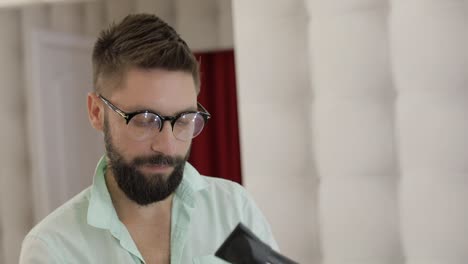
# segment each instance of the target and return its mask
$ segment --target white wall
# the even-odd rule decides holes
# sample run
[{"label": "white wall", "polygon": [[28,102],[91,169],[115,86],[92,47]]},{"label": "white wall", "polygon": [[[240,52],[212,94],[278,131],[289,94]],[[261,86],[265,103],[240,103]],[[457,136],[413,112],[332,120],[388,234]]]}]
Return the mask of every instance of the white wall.
[{"label": "white wall", "polygon": [[397,190],[398,172],[395,145],[394,109],[393,104],[395,97],[391,77],[387,15],[389,11],[388,3],[384,1],[355,0],[345,3],[338,1],[309,1],[308,9],[311,15],[309,27],[309,38],[313,77],[311,83],[314,96],[312,127],[311,134],[315,143],[316,161],[320,178],[319,199],[319,212],[321,226],[323,263],[346,263],[350,261],[372,264],[388,264],[401,263],[403,259],[399,242],[399,228]]},{"label": "white wall", "polygon": [[[284,251],[303,263],[310,263],[320,256],[322,263],[466,263],[468,240],[467,208],[468,178],[468,121],[463,117],[468,108],[467,34],[467,1],[375,0],[338,1],[334,0],[278,1],[233,1],[234,26],[239,84],[239,99],[245,185],[252,191],[272,223],[282,246]],[[285,233],[289,227],[286,222],[310,235],[302,237],[303,247],[298,247],[292,238],[298,238],[296,229],[290,230],[287,239]],[[300,8],[305,1],[308,15]],[[307,40],[307,47],[302,45],[304,36]],[[319,178],[318,188],[312,188]],[[287,188],[287,195],[280,195]],[[316,238],[320,243],[317,251]],[[301,223],[298,219],[308,219]]]},{"label": "white wall", "polygon": [[21,43],[22,38],[19,12],[15,10],[0,10],[0,34],[1,38],[0,45],[0,117],[1,126],[0,133],[0,263],[15,263],[20,250],[19,246],[28,229],[32,225],[29,181],[29,168],[26,139],[26,122],[25,118],[26,108],[23,89]]},{"label": "white wall", "polygon": [[317,207],[317,184],[309,134],[310,104],[307,46],[307,16],[304,4],[300,1],[244,1],[233,1],[234,33],[236,56],[236,72],[238,79],[238,98],[243,172],[243,181],[247,189],[251,192],[270,222],[282,252],[303,263],[313,263],[319,257],[316,213]]},{"label": "white wall", "polygon": [[405,250],[407,264],[432,263],[457,264],[468,263],[468,120],[466,116],[468,112],[468,32],[465,28],[468,24],[468,1],[413,1],[391,0],[393,10],[390,20],[394,81],[398,97],[396,104],[397,145],[401,176],[399,195],[401,211],[401,240]]}]

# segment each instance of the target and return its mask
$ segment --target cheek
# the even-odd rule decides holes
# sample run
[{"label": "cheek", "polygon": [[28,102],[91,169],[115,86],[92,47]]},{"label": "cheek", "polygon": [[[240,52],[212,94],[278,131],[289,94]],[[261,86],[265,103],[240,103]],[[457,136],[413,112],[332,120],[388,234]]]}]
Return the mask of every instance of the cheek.
[{"label": "cheek", "polygon": [[180,146],[180,150],[181,149],[185,152],[190,148],[191,144],[191,142],[189,141],[187,142],[181,142]]},{"label": "cheek", "polygon": [[182,157],[185,157],[189,152],[191,148],[191,141],[187,142],[181,142],[180,149],[180,153],[178,154]]},{"label": "cheek", "polygon": [[144,141],[137,141],[130,139],[126,136],[122,136],[120,144],[122,148],[121,149],[130,157],[135,157],[140,156],[151,153],[151,146],[150,142]]},{"label": "cheek", "polygon": [[130,139],[127,134],[125,130],[126,129],[125,124],[123,126],[119,124],[113,124],[108,127],[108,133],[110,137],[111,142],[115,149],[125,156],[129,155],[131,156],[132,154],[138,152],[134,149],[138,149],[139,142],[136,142]]},{"label": "cheek", "polygon": [[129,135],[128,136],[127,124],[121,120],[112,120],[109,125],[109,128],[113,143],[120,146],[124,146],[127,144],[131,143]]}]

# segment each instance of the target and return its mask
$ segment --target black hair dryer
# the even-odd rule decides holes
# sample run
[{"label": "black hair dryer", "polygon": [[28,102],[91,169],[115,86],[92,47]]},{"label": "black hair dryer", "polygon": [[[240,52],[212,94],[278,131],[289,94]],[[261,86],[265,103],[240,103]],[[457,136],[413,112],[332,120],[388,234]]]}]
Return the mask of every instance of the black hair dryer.
[{"label": "black hair dryer", "polygon": [[245,226],[239,223],[232,233],[228,237],[216,252],[214,255],[228,262],[238,264],[299,264],[296,262],[291,260],[275,251],[268,245],[263,242],[257,237]]}]

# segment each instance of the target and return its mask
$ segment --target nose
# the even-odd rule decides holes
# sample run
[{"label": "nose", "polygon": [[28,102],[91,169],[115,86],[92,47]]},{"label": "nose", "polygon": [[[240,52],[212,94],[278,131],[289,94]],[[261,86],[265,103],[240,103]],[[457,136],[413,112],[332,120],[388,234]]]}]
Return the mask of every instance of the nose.
[{"label": "nose", "polygon": [[174,135],[172,130],[172,126],[169,120],[165,120],[167,121],[164,121],[162,129],[151,139],[151,149],[156,152],[163,153],[161,154],[169,155],[173,156],[176,152],[176,148],[177,140]]}]

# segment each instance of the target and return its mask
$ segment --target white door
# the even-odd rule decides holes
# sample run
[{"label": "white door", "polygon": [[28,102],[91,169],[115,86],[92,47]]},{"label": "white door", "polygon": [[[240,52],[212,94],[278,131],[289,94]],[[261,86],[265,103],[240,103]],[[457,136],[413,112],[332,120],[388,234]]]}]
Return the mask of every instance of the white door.
[{"label": "white door", "polygon": [[82,37],[50,32],[33,32],[27,48],[28,104],[28,125],[32,162],[32,186],[34,201],[34,216],[36,222],[43,218],[53,210],[91,184],[94,171],[97,161],[104,151],[102,135],[93,129],[87,119],[86,97],[87,93],[92,90],[92,76],[91,57],[93,41]]}]

